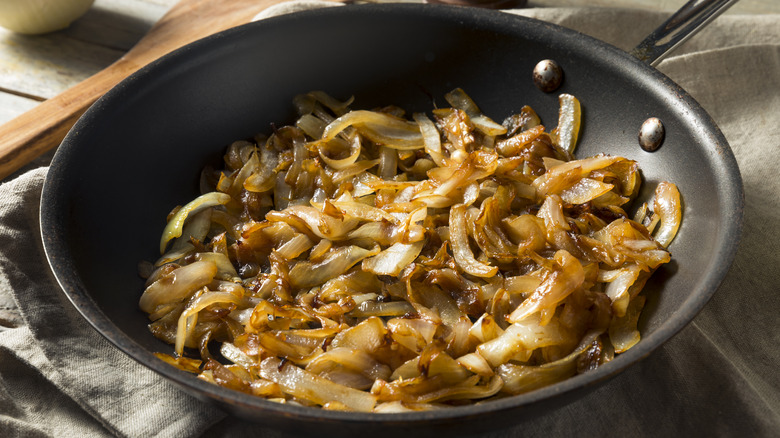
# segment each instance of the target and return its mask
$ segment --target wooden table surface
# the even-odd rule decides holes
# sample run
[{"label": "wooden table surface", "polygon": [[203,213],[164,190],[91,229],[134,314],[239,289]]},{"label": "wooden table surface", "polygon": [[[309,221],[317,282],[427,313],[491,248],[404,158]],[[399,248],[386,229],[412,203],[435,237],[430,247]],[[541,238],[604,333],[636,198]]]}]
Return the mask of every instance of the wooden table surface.
[{"label": "wooden table surface", "polygon": [[[148,30],[151,26],[175,4],[177,0],[96,0],[91,9],[82,17],[65,30],[37,36],[18,35],[0,27],[0,125],[51,97],[56,95],[106,67],[132,47]],[[583,6],[581,5],[631,7],[672,11],[684,4],[686,0],[529,0],[528,7]],[[729,10],[728,14],[753,14],[780,13],[780,0],[742,0]]]}]

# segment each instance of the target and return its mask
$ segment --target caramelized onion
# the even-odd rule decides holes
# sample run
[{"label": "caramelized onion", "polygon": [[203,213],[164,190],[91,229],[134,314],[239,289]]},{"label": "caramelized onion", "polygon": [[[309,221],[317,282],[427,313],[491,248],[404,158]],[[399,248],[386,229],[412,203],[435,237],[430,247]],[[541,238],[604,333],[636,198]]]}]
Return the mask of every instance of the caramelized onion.
[{"label": "caramelized onion", "polygon": [[375,110],[351,110],[352,99],[343,101],[317,91],[293,99],[300,116],[295,124],[228,145],[224,170],[202,172],[206,193],[173,212],[160,240],[161,257],[143,271],[148,277],[138,305],[150,318],[153,335],[173,345],[173,355],[157,355],[172,365],[197,374],[202,380],[278,402],[348,411],[399,412],[436,409],[531,391],[598,367],[641,341],[638,322],[645,299],[641,289],[654,270],[671,259],[667,247],[679,229],[682,211],[680,195],[673,183],[659,183],[651,209],[646,203],[631,217],[623,208],[639,194],[639,169],[636,161],[605,155],[574,159],[572,153],[579,138],[581,107],[576,97],[561,94],[557,128],[549,133],[529,106],[498,125],[461,88],[444,95],[451,107],[415,114],[408,121],[403,110],[392,105]]},{"label": "caramelized onion", "polygon": [[677,232],[681,223],[682,211],[680,196],[679,192],[674,184],[666,182],[660,182],[656,190],[653,211],[660,216],[660,227],[655,234],[655,239],[665,248],[670,244]]}]

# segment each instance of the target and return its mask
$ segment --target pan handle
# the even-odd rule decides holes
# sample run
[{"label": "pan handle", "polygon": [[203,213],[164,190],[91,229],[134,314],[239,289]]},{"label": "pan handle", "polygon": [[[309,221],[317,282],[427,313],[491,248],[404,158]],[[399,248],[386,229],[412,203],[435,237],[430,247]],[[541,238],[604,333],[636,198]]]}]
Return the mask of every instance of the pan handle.
[{"label": "pan handle", "polygon": [[739,0],[690,0],[630,52],[633,56],[646,63],[654,66],[677,47]]}]

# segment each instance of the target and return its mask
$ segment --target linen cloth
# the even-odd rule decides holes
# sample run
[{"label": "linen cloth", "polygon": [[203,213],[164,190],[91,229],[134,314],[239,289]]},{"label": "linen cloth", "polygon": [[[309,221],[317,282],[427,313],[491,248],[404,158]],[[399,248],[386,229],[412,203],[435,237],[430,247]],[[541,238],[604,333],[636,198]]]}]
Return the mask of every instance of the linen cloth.
[{"label": "linen cloth", "polygon": [[[780,174],[780,15],[760,16],[722,16],[660,64],[659,69],[687,90],[719,124],[738,159],[746,194],[744,233],[734,264],[715,296],[688,327],[649,357],[580,400],[506,430],[485,432],[482,437],[629,436],[780,436],[780,274]],[[244,436],[283,437],[282,433],[226,416],[223,412],[188,395],[121,353],[94,331],[68,302],[49,270],[41,244],[38,215],[41,188],[47,170],[44,165],[0,184],[0,437],[99,436],[223,437]],[[529,8],[511,12],[558,23],[629,50],[666,18],[667,14],[635,10],[596,8]],[[322,5],[311,1],[283,4],[266,12],[259,18]]]}]

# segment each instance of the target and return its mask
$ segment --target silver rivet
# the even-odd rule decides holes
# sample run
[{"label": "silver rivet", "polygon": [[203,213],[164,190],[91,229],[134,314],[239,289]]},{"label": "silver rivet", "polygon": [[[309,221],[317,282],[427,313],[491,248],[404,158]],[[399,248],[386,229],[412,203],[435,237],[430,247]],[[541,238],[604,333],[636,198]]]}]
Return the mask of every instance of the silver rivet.
[{"label": "silver rivet", "polygon": [[652,117],[644,121],[639,131],[638,138],[639,143],[642,149],[648,152],[654,152],[660,147],[663,142],[665,134],[665,130],[662,122],[658,118]]},{"label": "silver rivet", "polygon": [[563,77],[563,72],[558,63],[552,60],[546,59],[539,62],[535,67],[533,71],[533,80],[536,86],[541,90],[548,93],[557,89],[561,84]]}]

